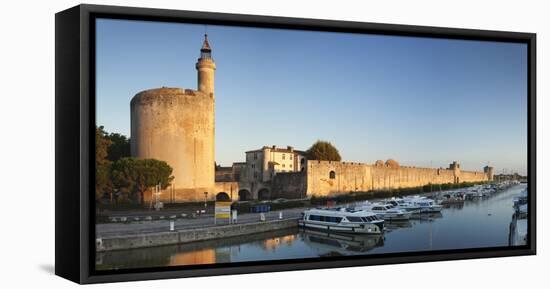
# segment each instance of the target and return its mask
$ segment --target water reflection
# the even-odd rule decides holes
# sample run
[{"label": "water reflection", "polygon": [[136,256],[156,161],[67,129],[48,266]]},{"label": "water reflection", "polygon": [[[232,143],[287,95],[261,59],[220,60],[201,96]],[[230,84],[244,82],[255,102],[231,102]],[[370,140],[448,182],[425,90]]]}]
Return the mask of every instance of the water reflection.
[{"label": "water reflection", "polygon": [[189,264],[207,264],[216,263],[218,258],[217,259],[216,250],[211,248],[209,249],[202,249],[194,251],[184,252],[180,252],[170,257],[168,265],[171,266]]},{"label": "water reflection", "polygon": [[462,209],[464,207],[465,203],[466,202],[454,202],[456,203],[451,203],[443,204],[443,208],[446,209]]},{"label": "water reflection", "polygon": [[384,225],[386,230],[392,230],[402,228],[408,228],[412,227],[413,224],[411,220],[402,220],[404,221],[399,221],[385,222],[385,224]]},{"label": "water reflection", "polygon": [[384,239],[383,235],[355,235],[337,234],[319,231],[310,230],[306,230],[301,232],[304,243],[314,249],[320,257],[329,256],[338,256],[353,255],[366,252],[374,248],[374,247],[383,246]]},{"label": "water reflection", "polygon": [[449,204],[439,213],[417,215],[409,221],[386,222],[387,231],[382,235],[348,235],[298,229],[298,228],[230,238],[178,245],[98,253],[96,261],[97,269],[140,268],[147,267],[221,263],[337,256],[435,250],[505,246],[518,244],[516,235],[512,236],[511,230],[520,232],[524,221],[514,217],[512,226],[510,220],[514,214],[513,199],[526,185],[519,185],[485,198],[457,204]]},{"label": "water reflection", "polygon": [[285,236],[268,239],[263,241],[262,246],[265,250],[269,250],[271,251],[275,250],[280,246],[286,245],[287,246],[291,246],[295,239],[296,239],[296,235],[289,235]]},{"label": "water reflection", "polygon": [[145,267],[174,266],[196,264],[205,264],[224,263],[231,262],[231,258],[232,254],[239,254],[241,250],[241,245],[244,244],[249,247],[259,248],[263,251],[272,251],[283,246],[291,246],[293,242],[297,237],[297,229],[284,230],[216,240],[212,240],[186,244],[154,247],[96,253],[96,266],[97,270],[108,269],[139,268]]}]

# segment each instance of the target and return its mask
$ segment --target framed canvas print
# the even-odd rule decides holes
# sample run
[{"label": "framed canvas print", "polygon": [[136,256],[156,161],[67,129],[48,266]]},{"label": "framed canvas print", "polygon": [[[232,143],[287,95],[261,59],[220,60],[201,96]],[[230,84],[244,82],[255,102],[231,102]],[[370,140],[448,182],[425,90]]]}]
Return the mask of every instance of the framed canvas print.
[{"label": "framed canvas print", "polygon": [[79,283],[90,283],[432,261],[536,254],[535,129],[535,34],[275,17],[106,6],[82,5],[56,13],[56,274]]}]

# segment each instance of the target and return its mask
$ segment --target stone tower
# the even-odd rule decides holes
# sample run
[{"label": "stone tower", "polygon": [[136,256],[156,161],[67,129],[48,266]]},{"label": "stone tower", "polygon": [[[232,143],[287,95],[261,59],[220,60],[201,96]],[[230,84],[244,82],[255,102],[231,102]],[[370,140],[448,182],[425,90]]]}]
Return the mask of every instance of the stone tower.
[{"label": "stone tower", "polygon": [[454,162],[449,165],[449,169],[453,171],[454,179],[454,183],[456,184],[462,182],[461,177],[461,173],[460,164],[456,161],[452,161]]},{"label": "stone tower", "polygon": [[488,166],[488,165],[484,167],[484,172],[487,176],[488,181],[494,181],[494,168],[490,166]]},{"label": "stone tower", "polygon": [[211,48],[205,35],[200,57],[197,62],[196,67],[198,74],[198,90],[164,87],[142,91],[134,96],[131,101],[131,153],[133,157],[144,158],[152,158],[165,161],[173,168],[173,200],[180,201],[205,200],[204,192],[208,192],[208,198],[215,197],[214,186],[215,169],[214,142],[214,109],[215,105],[214,90],[214,74],[216,66],[211,56]]}]

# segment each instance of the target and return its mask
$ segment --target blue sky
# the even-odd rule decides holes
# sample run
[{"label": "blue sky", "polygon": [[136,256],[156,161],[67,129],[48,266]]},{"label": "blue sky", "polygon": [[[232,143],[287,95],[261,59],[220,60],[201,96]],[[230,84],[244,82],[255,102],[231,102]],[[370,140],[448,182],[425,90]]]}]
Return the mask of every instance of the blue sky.
[{"label": "blue sky", "polygon": [[305,150],[318,139],[330,141],[337,146],[344,160],[371,163],[379,159],[393,158],[405,165],[444,167],[453,160],[459,161],[464,169],[479,170],[489,162],[499,174],[504,169],[526,174],[527,158],[527,46],[523,44],[323,32],[220,26],[102,19],[97,21],[96,61],[97,123],[111,132],[119,132],[130,136],[130,99],[141,90],[165,86],[196,89],[197,79],[195,65],[206,28],[216,64],[216,161],[224,166],[244,159],[244,152],[265,145],[292,146]]}]

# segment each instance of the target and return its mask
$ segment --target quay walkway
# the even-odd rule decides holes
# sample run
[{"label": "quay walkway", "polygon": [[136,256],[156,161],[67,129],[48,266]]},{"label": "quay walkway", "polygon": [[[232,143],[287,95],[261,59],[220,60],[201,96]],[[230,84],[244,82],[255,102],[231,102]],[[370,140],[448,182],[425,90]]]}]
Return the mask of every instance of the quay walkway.
[{"label": "quay walkway", "polygon": [[[96,252],[107,251],[187,243],[222,238],[286,229],[297,226],[297,220],[304,208],[290,209],[265,213],[265,221],[261,221],[259,212],[240,215],[236,224],[229,224],[229,219],[219,219],[214,223],[214,216],[203,216],[192,219],[184,219],[144,221],[125,223],[116,223],[96,224]],[[170,232],[170,222],[174,222],[174,230]],[[280,217],[282,211],[282,219]]]}]

